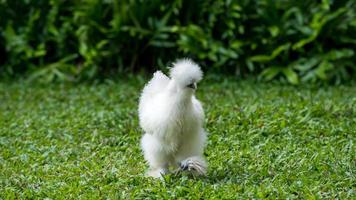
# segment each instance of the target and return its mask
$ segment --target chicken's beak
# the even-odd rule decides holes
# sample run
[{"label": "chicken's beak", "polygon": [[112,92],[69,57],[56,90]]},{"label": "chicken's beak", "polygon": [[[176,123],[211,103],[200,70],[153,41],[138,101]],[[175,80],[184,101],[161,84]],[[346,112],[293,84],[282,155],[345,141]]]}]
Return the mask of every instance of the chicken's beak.
[{"label": "chicken's beak", "polygon": [[197,84],[195,83],[191,83],[193,84],[188,84],[190,85],[186,86],[192,89],[196,89],[197,88]]}]

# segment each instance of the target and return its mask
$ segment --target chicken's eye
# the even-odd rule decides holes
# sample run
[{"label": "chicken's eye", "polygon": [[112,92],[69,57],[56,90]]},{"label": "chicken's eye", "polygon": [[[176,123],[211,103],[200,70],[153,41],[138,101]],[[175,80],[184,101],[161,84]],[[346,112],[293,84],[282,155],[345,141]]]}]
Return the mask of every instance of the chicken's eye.
[{"label": "chicken's eye", "polygon": [[196,83],[192,83],[188,85],[186,86],[193,89],[196,89]]}]

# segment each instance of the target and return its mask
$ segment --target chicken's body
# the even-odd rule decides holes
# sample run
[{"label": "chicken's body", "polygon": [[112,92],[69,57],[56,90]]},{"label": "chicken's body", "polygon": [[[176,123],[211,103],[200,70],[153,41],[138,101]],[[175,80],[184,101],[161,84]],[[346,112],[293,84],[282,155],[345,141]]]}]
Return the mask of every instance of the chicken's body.
[{"label": "chicken's body", "polygon": [[148,175],[154,177],[159,177],[167,172],[169,166],[174,166],[185,165],[199,174],[204,174],[206,170],[206,165],[203,156],[203,150],[206,139],[206,134],[203,128],[204,111],[200,103],[195,97],[194,94],[195,89],[191,88],[201,79],[202,73],[197,65],[189,60],[182,60],[175,63],[171,71],[171,79],[159,71],[155,73],[151,81],[147,84],[142,93],[139,105],[139,112],[140,124],[145,132],[141,140],[141,146],[143,150],[145,159],[149,162],[150,168]]}]

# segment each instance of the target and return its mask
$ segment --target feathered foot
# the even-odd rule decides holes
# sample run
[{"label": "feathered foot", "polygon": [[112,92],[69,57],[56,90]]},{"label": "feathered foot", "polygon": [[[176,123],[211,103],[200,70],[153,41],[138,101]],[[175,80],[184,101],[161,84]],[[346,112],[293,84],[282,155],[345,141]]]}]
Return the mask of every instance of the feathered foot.
[{"label": "feathered foot", "polygon": [[179,171],[188,171],[192,173],[194,175],[205,175],[207,171],[207,165],[206,161],[203,158],[196,156],[192,157],[190,157],[180,162],[180,167]]}]

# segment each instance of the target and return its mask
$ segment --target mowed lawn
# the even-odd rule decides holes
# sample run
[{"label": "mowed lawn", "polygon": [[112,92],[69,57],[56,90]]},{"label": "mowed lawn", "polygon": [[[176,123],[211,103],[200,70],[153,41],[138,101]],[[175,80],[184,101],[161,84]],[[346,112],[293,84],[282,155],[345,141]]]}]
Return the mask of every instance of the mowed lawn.
[{"label": "mowed lawn", "polygon": [[185,175],[166,175],[163,181],[144,177],[147,168],[140,150],[139,143],[142,132],[138,125],[137,106],[139,95],[145,81],[138,77],[130,81],[105,81],[99,84],[53,84],[45,85],[22,82],[18,83],[0,83],[0,199],[28,198],[71,199],[143,199],[170,199],[174,198],[191,199],[239,199],[252,198],[355,199],[356,195],[356,84],[341,86],[283,86],[271,83],[255,83],[251,81],[236,81],[232,79],[212,78],[205,80],[198,86],[197,97],[203,102],[206,115],[206,127],[209,133],[209,138],[205,154],[209,163],[208,176],[198,178]]}]

